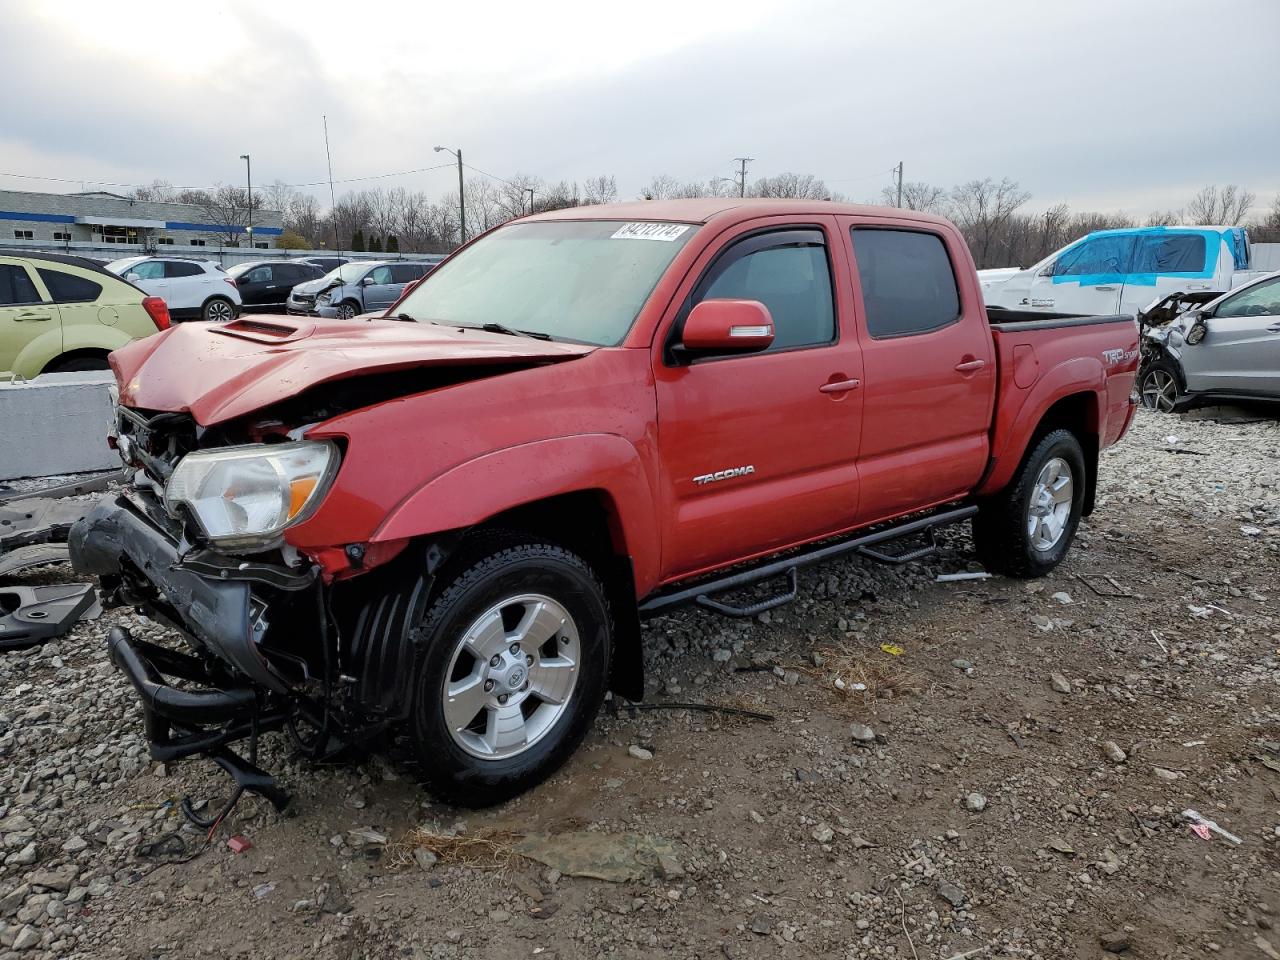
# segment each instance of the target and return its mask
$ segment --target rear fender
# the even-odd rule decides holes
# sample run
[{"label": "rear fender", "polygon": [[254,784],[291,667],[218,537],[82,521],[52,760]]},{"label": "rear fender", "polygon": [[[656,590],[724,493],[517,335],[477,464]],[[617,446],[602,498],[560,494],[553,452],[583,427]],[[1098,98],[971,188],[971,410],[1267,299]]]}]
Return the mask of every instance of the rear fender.
[{"label": "rear fender", "polygon": [[613,555],[632,557],[636,592],[643,593],[656,587],[660,559],[654,499],[639,453],[628,440],[613,434],[592,434],[535,441],[496,451],[457,466],[423,485],[395,508],[371,538],[373,542],[400,540],[476,526],[504,512],[549,498],[589,490],[601,491],[607,503]]},{"label": "rear fender", "polygon": [[[1013,478],[1027,450],[1040,432],[1047,413],[1059,402],[1070,397],[1083,395],[1085,411],[1083,429],[1096,437],[1104,436],[1106,401],[1106,381],[1104,368],[1100,360],[1090,357],[1079,357],[1064,362],[1045,372],[1027,393],[1011,422],[1004,422],[998,405],[1016,400],[1016,393],[1010,388],[1002,393],[997,406],[997,425],[992,444],[992,462],[987,474],[974,493],[979,497],[990,496],[1004,489]],[[1087,437],[1081,437],[1082,442],[1087,446]]]},{"label": "rear fender", "polygon": [[30,379],[37,376],[54,360],[64,352],[62,334],[60,326],[56,323],[24,324],[44,328],[38,335],[24,345],[14,358],[12,369],[14,375]]}]

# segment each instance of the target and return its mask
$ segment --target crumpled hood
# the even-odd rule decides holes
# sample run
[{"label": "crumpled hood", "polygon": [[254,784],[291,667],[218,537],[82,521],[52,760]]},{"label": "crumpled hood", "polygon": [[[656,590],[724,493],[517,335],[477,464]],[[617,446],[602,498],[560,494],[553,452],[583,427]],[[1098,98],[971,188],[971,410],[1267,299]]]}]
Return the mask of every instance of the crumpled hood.
[{"label": "crumpled hood", "polygon": [[157,335],[134,342],[110,354],[110,363],[120,384],[120,404],[151,411],[190,412],[198,423],[206,426],[236,418],[288,398],[318,384],[361,375],[428,366],[521,364],[571,360],[593,352],[593,346],[539,340],[429,324],[376,320],[360,323],[269,316],[245,316],[228,324],[180,323]]}]

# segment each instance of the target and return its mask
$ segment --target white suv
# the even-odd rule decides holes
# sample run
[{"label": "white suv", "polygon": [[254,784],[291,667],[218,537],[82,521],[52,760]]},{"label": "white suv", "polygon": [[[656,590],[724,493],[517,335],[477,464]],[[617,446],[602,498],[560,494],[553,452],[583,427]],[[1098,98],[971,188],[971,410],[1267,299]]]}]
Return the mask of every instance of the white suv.
[{"label": "white suv", "polygon": [[108,263],[106,269],[141,288],[146,293],[163,298],[173,320],[198,319],[213,322],[228,322],[238,315],[241,305],[241,297],[234,282],[216,262],[206,260],[165,257],[131,257]]}]

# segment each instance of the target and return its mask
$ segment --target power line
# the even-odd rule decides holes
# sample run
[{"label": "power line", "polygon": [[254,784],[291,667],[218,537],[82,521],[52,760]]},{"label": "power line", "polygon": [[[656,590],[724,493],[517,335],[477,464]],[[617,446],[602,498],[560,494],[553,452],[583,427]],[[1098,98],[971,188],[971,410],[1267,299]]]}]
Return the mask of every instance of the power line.
[{"label": "power line", "polygon": [[[99,186],[110,186],[128,188],[144,188],[152,184],[128,183],[98,180],[80,177],[74,178],[64,178],[14,173],[0,172],[0,177],[76,184],[83,185],[89,183]],[[452,162],[402,171],[333,180],[334,185],[392,178],[437,170],[453,166]],[[286,187],[294,188],[324,186],[331,182],[327,179],[310,182],[280,184]],[[205,190],[216,189],[220,185],[192,186],[168,185],[174,190]]]}]

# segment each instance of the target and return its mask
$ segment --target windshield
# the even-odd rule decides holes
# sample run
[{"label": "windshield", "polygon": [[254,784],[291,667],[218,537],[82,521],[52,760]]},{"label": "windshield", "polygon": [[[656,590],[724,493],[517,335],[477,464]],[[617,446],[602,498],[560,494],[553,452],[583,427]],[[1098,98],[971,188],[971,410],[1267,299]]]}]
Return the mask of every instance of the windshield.
[{"label": "windshield", "polygon": [[117,275],[122,275],[126,272],[128,268],[141,262],[146,258],[140,257],[135,257],[131,258],[126,258],[107,263],[103,268]]},{"label": "windshield", "polygon": [[340,282],[345,284],[356,283],[368,269],[368,263],[348,263],[333,269],[323,276],[323,281],[327,284]]},{"label": "windshield", "polygon": [[555,338],[600,345],[620,344],[659,278],[696,229],[687,224],[604,221],[551,221],[512,224],[485,237],[429,273],[420,285],[398,305],[397,312],[419,321],[431,321],[452,326],[477,327],[495,323],[517,330],[549,335]]},{"label": "windshield", "polygon": [[226,269],[228,276],[237,277],[258,265],[251,263],[241,263]]}]

